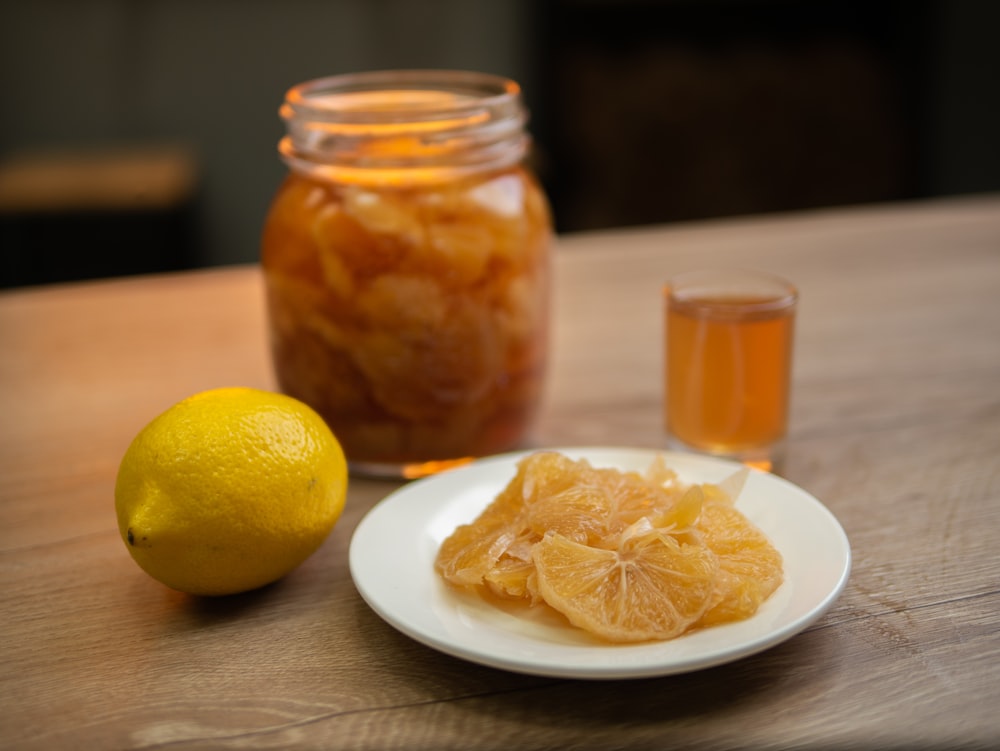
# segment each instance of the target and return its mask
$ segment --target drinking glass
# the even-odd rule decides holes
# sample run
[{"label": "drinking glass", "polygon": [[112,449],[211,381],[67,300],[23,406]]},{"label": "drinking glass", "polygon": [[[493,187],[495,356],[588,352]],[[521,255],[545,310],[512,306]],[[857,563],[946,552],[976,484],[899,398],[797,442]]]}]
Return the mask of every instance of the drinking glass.
[{"label": "drinking glass", "polygon": [[755,270],[725,269],[687,272],[669,280],[665,288],[666,314],[666,374],[665,423],[670,447],[717,455],[771,471],[780,463],[788,425],[795,317],[798,295],[796,288],[785,279]]}]

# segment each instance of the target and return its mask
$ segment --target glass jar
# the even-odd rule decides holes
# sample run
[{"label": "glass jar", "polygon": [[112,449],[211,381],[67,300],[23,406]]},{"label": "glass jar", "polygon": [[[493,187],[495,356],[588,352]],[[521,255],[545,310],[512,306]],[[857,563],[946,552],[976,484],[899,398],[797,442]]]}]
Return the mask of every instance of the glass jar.
[{"label": "glass jar", "polygon": [[263,229],[262,254],[273,361],[281,389],[311,405],[325,418],[341,442],[353,473],[415,478],[482,456],[517,448],[528,435],[542,395],[548,340],[552,224],[548,203],[535,178],[522,163],[529,145],[525,111],[516,82],[484,74],[455,71],[387,71],[344,75],[306,82],[289,90],[280,112],[288,129],[278,148],[290,170],[274,197]]}]

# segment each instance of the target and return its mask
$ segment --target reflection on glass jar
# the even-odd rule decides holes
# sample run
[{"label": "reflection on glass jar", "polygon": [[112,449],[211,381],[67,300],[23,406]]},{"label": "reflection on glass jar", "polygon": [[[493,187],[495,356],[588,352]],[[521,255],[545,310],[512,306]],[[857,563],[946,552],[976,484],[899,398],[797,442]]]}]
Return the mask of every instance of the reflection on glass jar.
[{"label": "reflection on glass jar", "polygon": [[337,433],[355,473],[415,477],[481,456],[516,448],[526,437],[541,399],[548,340],[551,222],[547,201],[536,181],[522,163],[528,144],[519,89],[514,82],[490,76],[457,72],[398,71],[348,75],[310,82],[291,89],[281,110],[289,131],[278,147],[290,170],[275,196],[263,231],[262,250],[274,364],[281,389],[313,406]]}]

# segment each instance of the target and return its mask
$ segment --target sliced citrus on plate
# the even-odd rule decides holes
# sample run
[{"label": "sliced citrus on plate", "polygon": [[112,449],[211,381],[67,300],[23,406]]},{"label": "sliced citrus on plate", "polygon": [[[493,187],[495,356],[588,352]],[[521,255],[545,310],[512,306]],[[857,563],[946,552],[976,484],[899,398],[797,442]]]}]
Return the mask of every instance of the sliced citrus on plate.
[{"label": "sliced citrus on plate", "polygon": [[714,502],[705,504],[697,524],[704,543],[719,559],[719,572],[714,602],[701,618],[699,625],[710,625],[744,619],[754,614],[762,603],[779,587],[783,580],[783,561],[780,553],[762,532],[737,509],[726,503]]},{"label": "sliced citrus on plate", "polygon": [[474,521],[461,525],[442,543],[434,563],[438,571],[450,584],[511,599],[549,606],[563,614],[572,624],[615,643],[672,638],[691,628],[748,618],[782,582],[782,558],[767,538],[732,503],[748,476],[744,470],[719,483],[684,484],[660,457],[644,473],[592,466],[587,460],[574,461],[557,452],[543,451],[528,455],[518,463],[514,477]]},{"label": "sliced citrus on plate", "polygon": [[672,638],[684,632],[707,610],[714,591],[718,560],[706,547],[682,543],[670,535],[652,529],[632,536],[624,535],[618,550],[607,550],[580,544],[558,534],[548,534],[535,546],[533,556],[537,572],[538,588],[547,603],[564,615],[575,625],[613,642],[629,642]]}]

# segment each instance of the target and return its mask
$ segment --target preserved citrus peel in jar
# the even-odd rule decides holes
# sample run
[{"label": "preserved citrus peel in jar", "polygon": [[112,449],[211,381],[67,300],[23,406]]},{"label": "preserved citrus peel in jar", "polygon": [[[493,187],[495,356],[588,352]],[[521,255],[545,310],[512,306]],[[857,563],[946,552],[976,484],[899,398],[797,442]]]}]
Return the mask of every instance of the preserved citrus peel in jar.
[{"label": "preserved citrus peel in jar", "polygon": [[[292,169],[274,197],[263,231],[262,248],[274,364],[281,389],[313,406],[331,424],[354,470],[383,474],[420,475],[465,459],[511,449],[523,440],[541,400],[548,342],[551,221],[547,201],[535,178],[520,164],[524,146],[520,108],[506,109],[520,117],[502,141],[485,147],[475,138],[496,110],[480,106],[480,114],[464,112],[475,98],[465,94],[434,97],[434,118],[419,106],[416,114],[398,103],[403,90],[393,90],[385,108],[366,91],[363,104],[374,112],[368,131],[358,125],[358,110],[348,107],[347,135],[331,136],[336,129],[323,121],[324,157],[306,156],[292,135],[281,146]],[[399,141],[400,122],[381,125],[386,112],[417,121],[416,136]],[[414,94],[402,100],[428,101]]]}]

